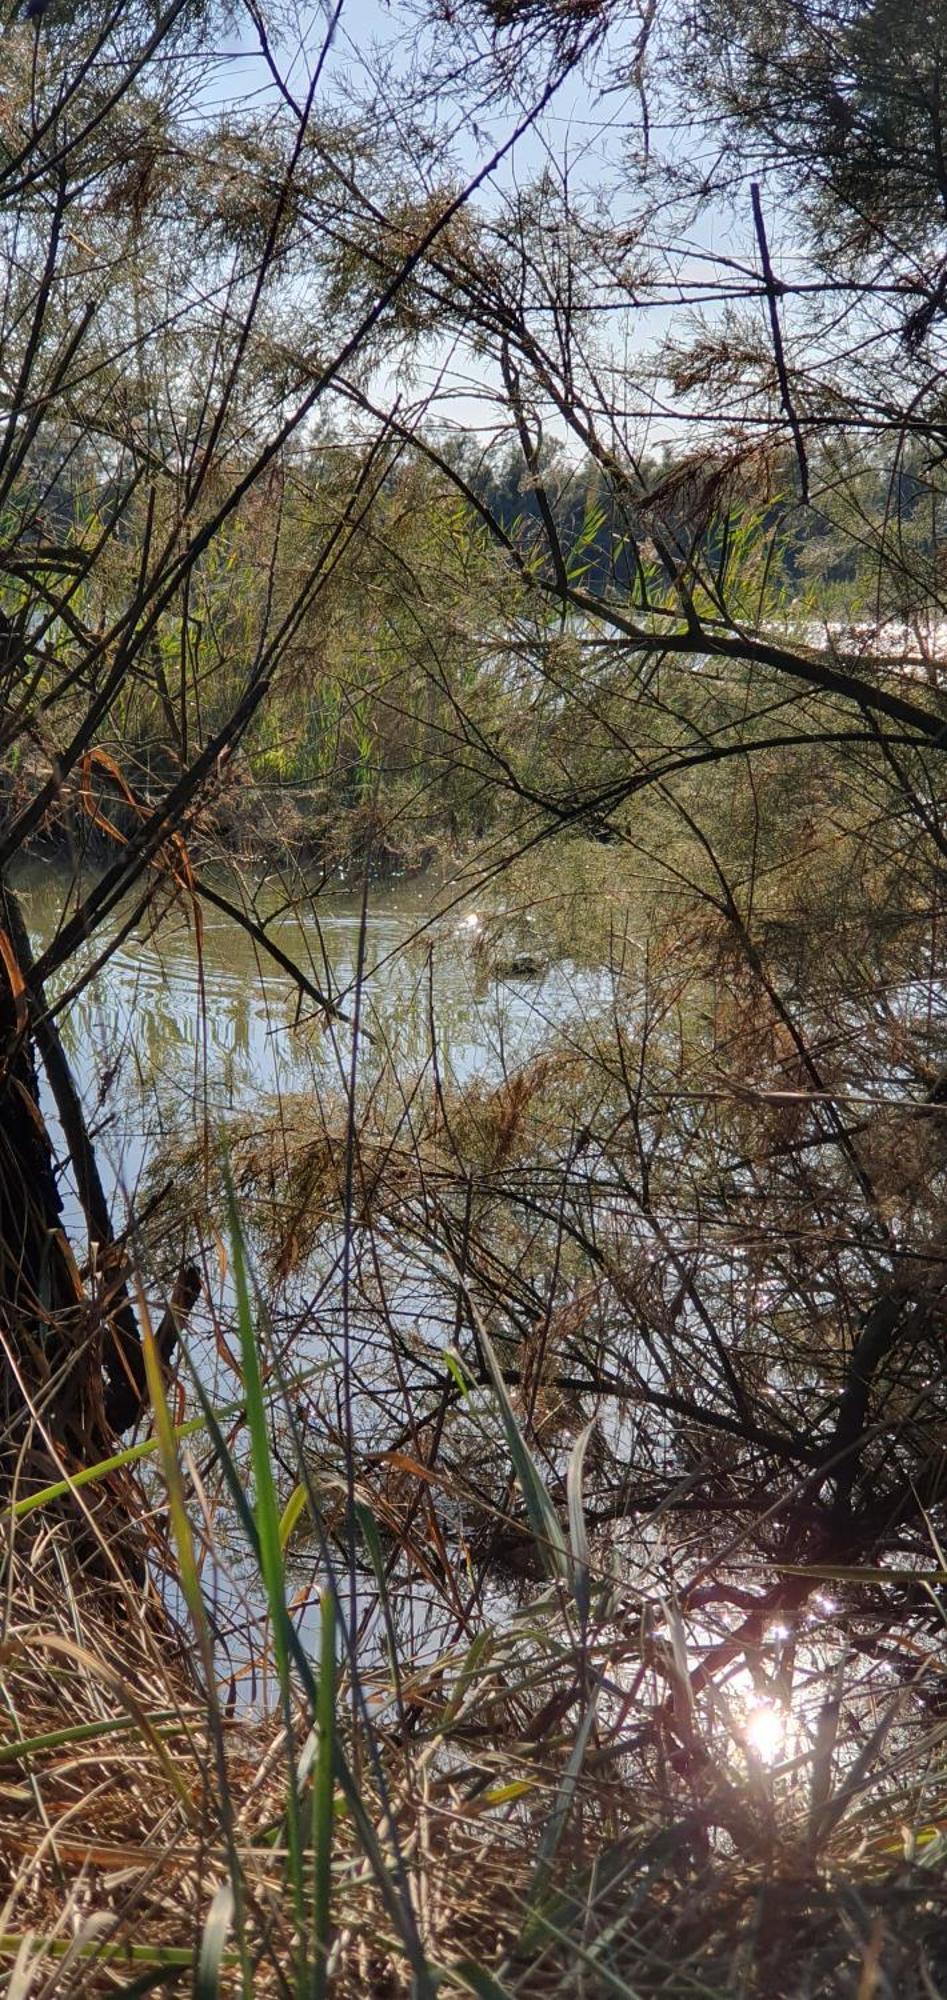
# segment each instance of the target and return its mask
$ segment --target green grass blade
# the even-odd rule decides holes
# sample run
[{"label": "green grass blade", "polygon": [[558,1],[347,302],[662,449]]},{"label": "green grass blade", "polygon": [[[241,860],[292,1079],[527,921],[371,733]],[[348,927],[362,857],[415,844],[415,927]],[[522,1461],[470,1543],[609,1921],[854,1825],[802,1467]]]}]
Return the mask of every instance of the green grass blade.
[{"label": "green grass blade", "polygon": [[[12,1503],[9,1512],[13,1519],[20,1520],[85,1486],[100,1482],[116,1471],[125,1469],[153,1456],[160,1456],[160,1440],[154,1435],[64,1477]],[[207,1412],[173,1427],[172,1434],[176,1442],[184,1441],[208,1428]],[[280,1390],[302,1391],[315,1377],[323,1376],[321,1364],[293,1376]],[[243,1399],[218,1407],[214,1413],[219,1424],[244,1416]]]},{"label": "green grass blade", "polygon": [[45,1956],[61,1961],[68,1954],[112,1965],[137,1964],[172,1970],[188,1971],[194,1966],[194,1953],[190,1946],[183,1947],[161,1944],[110,1943],[94,1939],[78,1944],[74,1939],[55,1935],[42,1937],[32,1933],[0,1933],[0,1956],[16,1956],[22,1948],[25,1937],[29,1937],[31,1944]]},{"label": "green grass blade", "polygon": [[590,1602],[589,1548],[583,1503],[583,1478],[585,1455],[595,1424],[594,1418],[583,1430],[577,1439],[570,1456],[567,1474],[567,1500],[572,1567],[573,1589],[583,1633],[588,1621]]},{"label": "green grass blade", "polygon": [[[80,1470],[14,1502],[10,1510],[14,1519],[21,1519],[78,1489],[106,1478],[113,1472],[135,1464],[148,1457],[160,1455],[160,1442],[157,1436],[153,1436]],[[204,1418],[195,1418],[174,1429],[173,1436],[179,1440],[187,1438],[204,1429]],[[239,1413],[243,1405],[234,1405],[230,1411],[220,1413],[222,1417]]]},{"label": "green grass blade", "polygon": [[573,1805],[590,1733],[596,1717],[599,1690],[597,1686],[583,1716],[570,1757],[560,1780],[553,1806],[539,1842],[535,1866],[527,1897],[528,1913],[520,1942],[524,1950],[534,1942],[534,1927],[541,1903],[549,1887],[553,1862]]},{"label": "green grass blade", "polygon": [[250,1297],[243,1233],[232,1184],[226,1175],[226,1191],[240,1353],[255,1492],[254,1513],[260,1574],[270,1615],[283,1720],[286,1731],[288,1777],[286,1815],[289,1872],[296,1919],[300,1982],[304,1985],[307,1947],[303,1874],[303,1845],[296,1775],[295,1736],[290,1669],[290,1631],[293,1625],[286,1604],[284,1563],[276,1482],[271,1458],[269,1432],[255,1326]]},{"label": "green grass blade", "polygon": [[282,1512],[279,1523],[279,1540],[281,1552],[285,1553],[293,1532],[308,1504],[308,1492],[304,1483],[299,1481],[293,1490]]},{"label": "green grass blade", "polygon": [[[419,1993],[433,1993],[434,1989],[424,1956],[407,1885],[402,1882],[400,1899],[391,1872],[344,1748],[336,1736],[335,1755],[336,1779],[391,1921],[404,1946]],[[262,1566],[257,1521],[247,1499],[244,1484],[214,1410],[196,1370],[191,1376],[218,1464],[221,1468],[247,1548],[258,1569]],[[286,1619],[288,1648],[313,1715],[318,1710],[318,1688],[312,1665],[291,1620]],[[311,1512],[318,1513],[317,1498],[307,1482]]]},{"label": "green grass blade", "polygon": [[388,1654],[397,1688],[399,1684],[397,1641],[388,1590],[384,1555],[375,1515],[366,1503],[355,1501],[355,1512],[358,1525],[366,1544],[374,1575],[385,1629]]},{"label": "green grass blade", "polygon": [[230,1881],[225,1879],[219,1886],[211,1902],[203,1929],[194,1982],[194,2000],[219,2000],[221,1975],[224,1967],[225,1949],[234,1914],[234,1894]]},{"label": "green grass blade", "polygon": [[166,1399],[160,1361],[150,1327],[146,1324],[143,1331],[143,1348],[146,1377],[152,1408],[154,1428],[159,1450],[167,1493],[172,1532],[177,1552],[182,1592],[196,1628],[201,1633],[205,1625],[203,1599],[173,1428]]},{"label": "green grass blade", "polygon": [[537,1855],[537,1876],[546,1877],[560,1842],[573,1804],[587,1744],[596,1717],[598,1694],[597,1688],[582,1718],[577,1737],[558,1788],[552,1812],[543,1831]]},{"label": "green grass blade", "polygon": [[452,1692],[436,1725],[436,1734],[443,1735],[448,1731],[462,1708],[467,1694],[476,1677],[482,1675],[493,1653],[495,1643],[494,1636],[489,1630],[475,1634],[465,1655]]},{"label": "green grass blade", "polygon": [[209,1633],[174,1431],[167,1402],[160,1360],[146,1312],[142,1309],[144,1363],[154,1422],[168,1496],[171,1525],[177,1552],[182,1592],[193,1622],[211,1695],[211,1710],[219,1777],[222,1788],[221,1803],[238,1934],[242,1990],[245,1996],[252,1990],[246,1946],[241,1874],[226,1790],[226,1771],[220,1722],[212,1692],[214,1684],[213,1649]]},{"label": "green grass blade", "polygon": [[527,1446],[511,1402],[497,1357],[485,1329],[480,1324],[478,1334],[498,1404],[517,1479],[524,1497],[529,1522],[547,1573],[554,1578],[568,1580],[570,1566],[564,1535],[556,1511],[537,1467]]},{"label": "green grass blade", "polygon": [[[141,1725],[136,1717],[119,1715],[64,1727],[28,1738],[22,1738],[0,1743],[0,1764],[24,1760],[35,1754],[85,1742],[93,1742],[103,1737],[139,1731]],[[201,1722],[202,1712],[195,1710],[179,1711],[168,1709],[145,1717],[148,1723],[158,1737],[165,1739],[180,1733],[188,1722]]]},{"label": "green grass blade", "polygon": [[331,1938],[331,1878],[335,1777],[335,1600],[330,1588],[321,1593],[321,1636],[319,1681],[317,1706],[318,1748],[312,1796],[312,1832],[314,1869],[313,1924],[314,1965],[313,2000],[323,2000],[328,1984],[328,1960]]}]

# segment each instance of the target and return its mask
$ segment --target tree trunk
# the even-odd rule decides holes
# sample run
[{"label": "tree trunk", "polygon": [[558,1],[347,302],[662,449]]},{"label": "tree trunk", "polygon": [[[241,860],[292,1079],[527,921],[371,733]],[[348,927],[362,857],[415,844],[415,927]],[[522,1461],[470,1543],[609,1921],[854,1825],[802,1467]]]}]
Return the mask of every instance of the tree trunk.
[{"label": "tree trunk", "polygon": [[35,1055],[41,1050],[59,1110],[91,1238],[106,1255],[113,1240],[106,1203],[69,1066],[53,1024],[43,1018],[44,1000],[29,989],[30,943],[12,890],[0,887],[0,1354],[0,1399],[6,1464],[18,1464],[20,1477],[47,1477],[58,1453],[74,1463],[91,1464],[112,1450],[115,1432],[127,1427],[140,1411],[143,1385],[140,1339],[124,1284],[116,1273],[106,1311],[88,1298],[63,1227],[53,1148],[40,1105]]}]

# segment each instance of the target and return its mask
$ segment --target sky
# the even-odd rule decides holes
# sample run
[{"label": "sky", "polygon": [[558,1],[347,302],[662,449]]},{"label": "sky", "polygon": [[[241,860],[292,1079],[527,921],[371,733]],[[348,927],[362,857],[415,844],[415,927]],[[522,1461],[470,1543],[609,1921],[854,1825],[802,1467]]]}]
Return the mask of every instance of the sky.
[{"label": "sky", "polygon": [[[481,206],[499,204],[540,172],[550,156],[558,163],[568,158],[571,186],[592,198],[620,184],[618,169],[627,130],[640,131],[640,107],[636,93],[626,89],[603,95],[578,71],[566,80],[536,127],[521,138],[476,197]],[[410,38],[418,12],[403,0],[343,0],[320,84],[322,102],[356,92],[390,63],[395,80],[411,59]],[[491,423],[498,384],[494,370],[463,343],[451,347],[432,342],[418,369],[417,393],[436,393],[440,420],[465,430]],[[251,21],[244,14],[243,25],[224,48],[204,102],[263,111],[280,103],[277,88],[262,56]],[[266,16],[274,45],[280,42],[284,80],[298,99],[305,96],[313,64],[323,46],[326,14],[321,6],[298,7],[290,0],[279,16]],[[489,109],[459,118],[443,97],[431,105],[446,122],[451,161],[459,174],[472,178],[511,129],[516,115]],[[680,246],[676,269],[681,278],[701,279],[707,255],[753,256],[749,216],[742,222],[713,207],[702,216],[689,245]],[[614,339],[630,371],[646,347],[684,331],[684,306],[670,303],[615,322]],[[675,418],[655,415],[653,444],[671,441]],[[670,143],[676,128],[672,106],[670,126],[653,134],[657,147]]]}]

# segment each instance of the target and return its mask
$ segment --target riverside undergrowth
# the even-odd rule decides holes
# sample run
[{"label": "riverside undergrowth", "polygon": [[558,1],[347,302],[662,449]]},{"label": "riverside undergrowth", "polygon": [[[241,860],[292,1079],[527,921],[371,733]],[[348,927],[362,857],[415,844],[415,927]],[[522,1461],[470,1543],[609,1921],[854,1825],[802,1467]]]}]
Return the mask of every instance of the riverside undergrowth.
[{"label": "riverside undergrowth", "polygon": [[[228,1222],[241,1380],[240,1400],[215,1410],[197,1378],[195,1417],[175,1426],[152,1351],[153,1436],[101,1466],[15,1501],[6,1509],[0,1803],[4,1899],[0,1940],[11,1994],[385,1994],[788,1994],[854,1991],[936,1992],[943,1946],[941,1722],[905,1731],[905,1686],[860,1702],[858,1661],[829,1617],[798,1633],[797,1659],[772,1672],[747,1629],[727,1658],[710,1610],[678,1598],[657,1504],[642,1524],[635,1561],[619,1566],[588,1506],[590,1430],[579,1437],[554,1495],[482,1322],[477,1329],[483,1381],[448,1351],[443,1380],[486,1451],[505,1457],[511,1477],[488,1507],[418,1439],[383,1455],[354,1452],[331,1481],[298,1421],[304,1382],[288,1380],[253,1284],[236,1204]],[[242,1658],[222,1635],[209,1483],[214,1472],[230,1500],[244,1617]],[[898,1570],[824,1565],[806,1584],[837,1609],[846,1592],[897,1588]],[[495,1560],[506,1534],[533,1551],[497,1590]],[[393,1582],[400,1571],[426,1599],[426,1617],[413,1627]],[[937,1606],[943,1558],[933,1545],[927,1575],[909,1574]],[[760,1601],[792,1579],[774,1565]]]}]

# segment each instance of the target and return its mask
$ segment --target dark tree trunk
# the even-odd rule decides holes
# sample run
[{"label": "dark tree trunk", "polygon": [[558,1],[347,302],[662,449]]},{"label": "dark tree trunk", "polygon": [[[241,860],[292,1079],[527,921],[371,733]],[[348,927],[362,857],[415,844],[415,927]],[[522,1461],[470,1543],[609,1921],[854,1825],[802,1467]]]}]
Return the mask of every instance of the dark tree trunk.
[{"label": "dark tree trunk", "polygon": [[13,891],[4,886],[0,890],[0,1384],[5,1461],[20,1463],[20,1477],[45,1476],[53,1463],[52,1450],[81,1465],[93,1462],[113,1449],[114,1435],[129,1426],[141,1411],[144,1387],[140,1339],[121,1270],[109,1274],[110,1291],[94,1303],[87,1295],[62,1225],[62,1208],[51,1141],[41,1109],[36,1063],[41,1054],[60,1116],[91,1238],[106,1269],[113,1239],[107,1204],[72,1076],[55,1026],[46,1018],[44,996],[30,989],[30,944]]},{"label": "dark tree trunk", "polygon": [[[0,1433],[0,1467],[16,1468],[18,1479],[56,1476],[57,1460],[86,1466],[112,1453],[116,1438],[135,1424],[148,1405],[141,1335],[128,1291],[126,1251],[115,1238],[108,1204],[71,1069],[34,968],[29,937],[14,890],[0,879]],[[95,1244],[96,1296],[86,1290],[64,1231],[54,1152],[41,1108],[36,1062],[41,1061],[57,1110],[91,1245]],[[196,1266],[183,1264],[155,1336],[159,1359],[169,1365],[181,1328],[202,1288]]]},{"label": "dark tree trunk", "polygon": [[105,1445],[109,1436],[103,1401],[100,1341],[61,1222],[62,1209],[50,1140],[40,1108],[35,1067],[19,966],[5,929],[0,974],[0,1339],[3,1349],[0,1375],[5,1459],[20,1461],[25,1477],[33,1463],[41,1471],[51,1463],[49,1444],[83,1462]]}]

